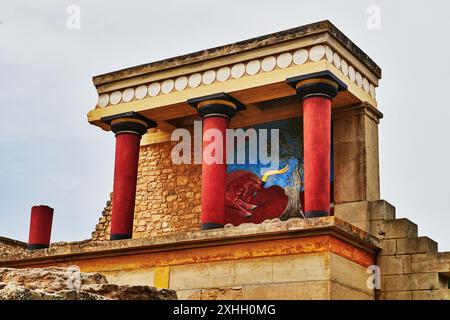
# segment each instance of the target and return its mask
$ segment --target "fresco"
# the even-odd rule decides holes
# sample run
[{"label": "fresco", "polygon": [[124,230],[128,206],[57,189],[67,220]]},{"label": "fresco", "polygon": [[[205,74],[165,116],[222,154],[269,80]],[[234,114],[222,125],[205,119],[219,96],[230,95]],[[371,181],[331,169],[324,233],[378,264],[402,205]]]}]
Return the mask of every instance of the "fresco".
[{"label": "fresco", "polygon": [[[236,225],[247,222],[260,223],[267,219],[280,218],[285,220],[291,217],[302,217],[301,202],[301,194],[303,190],[303,157],[302,118],[294,118],[286,120],[268,123],[252,127],[257,131],[261,129],[279,129],[279,168],[275,170],[271,169],[269,165],[262,164],[258,155],[258,161],[254,164],[228,164],[226,199],[225,223]],[[248,141],[245,152],[248,156]],[[270,140],[268,148],[270,151]]]}]

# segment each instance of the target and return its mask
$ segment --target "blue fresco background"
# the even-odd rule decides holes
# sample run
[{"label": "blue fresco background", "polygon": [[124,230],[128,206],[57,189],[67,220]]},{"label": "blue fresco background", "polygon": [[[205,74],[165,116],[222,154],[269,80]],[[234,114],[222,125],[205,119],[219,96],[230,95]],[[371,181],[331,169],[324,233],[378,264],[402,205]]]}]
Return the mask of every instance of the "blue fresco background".
[{"label": "blue fresco background", "polygon": [[[298,170],[301,181],[301,186],[300,190],[303,191],[303,135],[302,118],[294,118],[290,119],[272,122],[259,125],[252,127],[258,134],[258,164],[249,164],[248,154],[249,144],[247,139],[245,151],[246,155],[246,164],[236,164],[238,152],[235,143],[235,155],[234,164],[228,164],[227,171],[230,172],[237,170],[244,170],[252,172],[261,178],[265,172],[271,169],[269,164],[261,164],[259,157],[259,129],[268,129],[267,138],[268,136],[268,145],[267,150],[270,150],[270,130],[279,129],[279,135],[280,141],[279,152],[280,158],[279,169],[283,168],[287,163],[290,169],[285,173],[270,176],[265,185],[267,187],[277,185],[283,188],[293,185],[293,176],[294,170]],[[333,181],[333,143],[331,143],[330,172],[330,181]],[[333,141],[333,133],[330,140]]]},{"label": "blue fresco background", "polygon": [[[271,135],[270,130],[279,129],[280,145],[279,150],[280,158],[279,169],[283,168],[287,163],[289,166],[289,170],[283,174],[273,175],[269,177],[265,185],[267,187],[277,185],[283,188],[292,184],[289,177],[292,177],[294,170],[303,162],[302,151],[296,156],[291,153],[289,153],[286,147],[286,143],[293,147],[297,146],[302,148],[303,144],[303,135],[301,125],[301,118],[291,119],[262,124],[252,127],[258,134],[258,164],[249,164],[248,155],[248,140],[246,140],[246,147],[245,151],[246,155],[246,164],[236,164],[237,155],[236,144],[235,145],[235,164],[228,164],[227,171],[230,172],[237,170],[244,170],[252,172],[261,178],[265,172],[271,169],[269,164],[265,165],[260,162],[259,153],[259,147],[260,143],[259,138],[259,129],[268,129],[268,145],[267,149],[270,153],[270,139]],[[303,174],[301,174],[302,180],[303,178]]]}]

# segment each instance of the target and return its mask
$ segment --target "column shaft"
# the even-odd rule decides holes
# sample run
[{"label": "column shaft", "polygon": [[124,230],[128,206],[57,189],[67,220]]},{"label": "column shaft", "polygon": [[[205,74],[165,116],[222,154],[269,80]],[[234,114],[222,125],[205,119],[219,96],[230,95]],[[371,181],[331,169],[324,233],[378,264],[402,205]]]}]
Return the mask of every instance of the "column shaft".
[{"label": "column shaft", "polygon": [[339,91],[347,90],[347,86],[330,71],[322,71],[316,73],[290,78],[286,80],[296,91],[303,104],[304,175],[304,206],[303,210],[306,218],[312,218],[330,215],[330,170],[331,163],[330,159],[331,155],[331,111],[332,101],[337,95]]},{"label": "column shaft", "polygon": [[331,138],[331,100],[326,97],[307,97],[303,102],[304,154],[304,168],[305,212],[306,217],[313,217],[330,215],[330,160]]},{"label": "column shaft", "polygon": [[141,136],[145,134],[149,128],[156,128],[156,123],[135,112],[129,112],[101,118],[103,122],[111,126],[111,130],[115,133],[116,139],[115,159],[111,222],[110,239],[113,240],[127,239],[132,238],[136,191],[140,144]]},{"label": "column shaft", "polygon": [[[226,161],[227,157],[226,152],[226,131],[230,121],[237,111],[245,109],[245,106],[228,94],[224,93],[219,93],[191,99],[186,102],[196,108],[203,121],[203,130],[202,188],[202,203],[201,226],[202,230],[221,228],[224,226],[227,167]],[[210,154],[209,150],[216,150],[217,147],[221,147],[222,158],[215,154]],[[216,134],[208,135],[208,130],[214,129],[220,134],[218,138]],[[222,139],[221,144],[213,140],[216,139]],[[209,146],[214,143],[216,148]],[[211,155],[214,159],[207,159]]]},{"label": "column shaft", "polygon": [[202,215],[201,217],[202,229],[222,228],[224,224],[225,204],[226,180],[226,171],[227,167],[226,162],[226,130],[228,127],[229,119],[225,117],[219,117],[211,116],[203,119],[203,152],[209,145],[215,141],[209,141],[205,139],[205,135],[209,129],[214,129],[220,131],[222,134],[222,144],[223,148],[222,152],[223,156],[222,163],[207,163],[209,162],[204,160],[207,155],[203,154],[202,171]]},{"label": "column shaft", "polygon": [[111,226],[111,240],[132,238],[136,189],[140,142],[141,136],[137,134],[125,132],[127,133],[120,133],[116,135],[116,143],[115,160],[114,177]]}]

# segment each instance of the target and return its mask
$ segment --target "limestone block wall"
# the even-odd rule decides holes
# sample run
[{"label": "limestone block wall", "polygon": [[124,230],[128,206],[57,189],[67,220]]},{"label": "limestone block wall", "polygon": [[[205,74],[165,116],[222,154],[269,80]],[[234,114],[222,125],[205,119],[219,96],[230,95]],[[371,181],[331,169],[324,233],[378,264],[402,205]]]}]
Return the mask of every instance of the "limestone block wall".
[{"label": "limestone block wall", "polygon": [[[207,300],[214,299],[247,299],[278,300],[335,300],[339,299],[358,300],[371,300],[375,298],[373,290],[367,288],[367,275],[366,268],[340,256],[329,252],[257,258],[229,261],[189,264],[170,267],[170,288],[176,290],[179,299]],[[202,279],[201,283],[190,275],[197,274]]]},{"label": "limestone block wall", "polygon": [[[176,230],[181,232],[199,229],[201,208],[201,165],[187,164],[173,165],[171,159],[172,141],[158,144],[153,144],[141,147],[140,151],[136,200],[133,238],[143,238],[172,233]],[[109,238],[112,204],[109,199],[92,235],[92,240],[105,240]]]},{"label": "limestone block wall", "polygon": [[378,255],[376,264],[380,267],[381,277],[381,289],[378,293],[377,299],[391,300],[396,299],[407,300],[450,299],[450,252],[438,253],[438,244],[429,237],[418,237],[418,226],[414,223],[407,219],[396,219],[394,207],[385,201],[363,201],[353,202],[337,205],[335,209],[335,215],[340,218],[377,237],[380,241],[382,249]]}]

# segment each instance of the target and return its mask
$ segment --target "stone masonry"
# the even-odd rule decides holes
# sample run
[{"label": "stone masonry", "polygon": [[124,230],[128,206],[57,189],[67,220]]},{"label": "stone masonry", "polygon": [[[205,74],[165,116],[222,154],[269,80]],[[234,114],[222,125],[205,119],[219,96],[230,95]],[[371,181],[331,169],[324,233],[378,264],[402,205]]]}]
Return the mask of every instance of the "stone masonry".
[{"label": "stone masonry", "polygon": [[[144,238],[173,233],[197,230],[200,222],[201,204],[201,165],[185,164],[174,166],[171,161],[172,142],[154,144],[141,147],[140,151],[134,223],[133,238]],[[92,235],[92,240],[105,240],[109,239],[112,204],[109,200]]]},{"label": "stone masonry", "polygon": [[335,215],[376,237],[380,240],[382,250],[378,253],[377,263],[381,272],[381,289],[378,293],[378,299],[392,300],[396,299],[407,300],[429,300],[450,299],[450,252],[439,253],[437,243],[428,237],[418,237],[418,226],[406,218],[396,219],[395,208],[384,200],[377,201],[363,201],[353,202],[337,205],[335,209]]},{"label": "stone masonry", "polygon": [[177,300],[176,294],[173,290],[159,289],[147,286],[121,286],[108,283],[104,275],[97,273],[89,273],[79,272],[79,269],[50,267],[51,268],[36,268],[24,269],[0,268],[0,300],[118,300]]},{"label": "stone masonry", "polygon": [[4,255],[8,255],[21,253],[27,250],[27,244],[20,241],[15,240],[3,237],[0,237],[0,257]]}]

